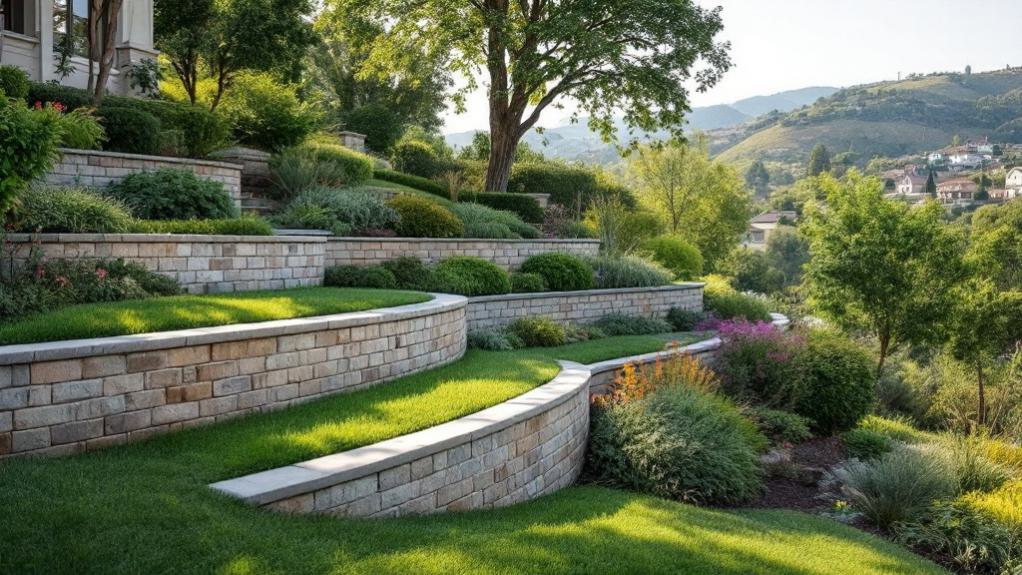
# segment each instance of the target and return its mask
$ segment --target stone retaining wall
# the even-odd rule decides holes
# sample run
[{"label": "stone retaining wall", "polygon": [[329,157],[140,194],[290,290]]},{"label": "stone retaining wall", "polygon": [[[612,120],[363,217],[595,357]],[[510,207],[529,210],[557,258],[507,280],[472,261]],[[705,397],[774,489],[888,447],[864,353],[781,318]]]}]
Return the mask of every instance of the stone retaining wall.
[{"label": "stone retaining wall", "polygon": [[501,295],[470,298],[467,315],[468,331],[472,332],[496,329],[507,325],[522,317],[546,317],[561,323],[584,323],[594,321],[613,313],[649,317],[664,318],[671,308],[679,308],[699,312],[703,309],[703,283],[685,284],[651,288],[637,288]]},{"label": "stone retaining wall", "polygon": [[55,185],[80,185],[88,187],[103,188],[114,182],[118,182],[130,174],[168,168],[189,170],[202,178],[220,182],[239,207],[241,207],[241,188],[242,166],[234,163],[193,159],[74,149],[61,149],[62,157],[44,177],[45,182]]},{"label": "stone retaining wall", "polygon": [[350,265],[365,266],[378,264],[402,257],[413,257],[432,263],[452,256],[474,256],[486,259],[507,269],[516,269],[531,255],[555,252],[569,253],[580,256],[596,256],[599,252],[600,242],[596,240],[555,240],[547,239],[525,240],[449,239],[383,238],[335,238],[328,239],[326,250],[326,266]]},{"label": "stone retaining wall", "polygon": [[459,296],[438,296],[430,302],[380,310],[301,319],[110,338],[0,347],[0,457],[28,454],[62,455],[146,438],[154,434],[217,422],[240,415],[273,410],[330,394],[349,391],[447,363],[461,357],[465,349],[464,315],[466,300]]},{"label": "stone retaining wall", "polygon": [[119,258],[140,263],[150,270],[175,278],[189,293],[216,293],[322,285],[324,270],[325,238],[301,236],[224,236],[145,234],[11,234],[7,239],[16,245],[19,259],[26,258],[35,242],[45,258],[83,259],[88,258]]},{"label": "stone retaining wall", "polygon": [[317,513],[355,517],[387,517],[500,507],[532,499],[572,485],[582,470],[589,423],[589,371],[583,366],[565,363],[561,374],[550,383],[500,405],[436,427],[358,449],[213,484],[213,488],[269,509],[293,513]]}]

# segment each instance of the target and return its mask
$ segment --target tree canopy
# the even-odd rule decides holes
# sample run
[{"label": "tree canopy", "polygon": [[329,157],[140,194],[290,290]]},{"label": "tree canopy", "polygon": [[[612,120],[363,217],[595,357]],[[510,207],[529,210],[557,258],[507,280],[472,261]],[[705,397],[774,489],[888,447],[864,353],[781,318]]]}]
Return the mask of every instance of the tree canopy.
[{"label": "tree canopy", "polygon": [[450,54],[450,68],[468,80],[463,93],[475,88],[476,73],[486,70],[492,142],[486,187],[490,190],[506,191],[515,148],[522,137],[535,126],[544,110],[570,97],[589,118],[589,125],[609,140],[615,132],[613,117],[622,111],[627,125],[651,132],[663,127],[681,136],[684,113],[689,110],[688,84],[702,91],[715,84],[731,65],[727,44],[714,40],[723,27],[719,8],[705,9],[688,0],[351,0],[354,14],[391,23],[385,42],[374,45],[372,62],[386,69],[393,66],[394,57],[411,48],[429,54]]},{"label": "tree canopy", "polygon": [[808,166],[808,176],[813,177],[818,176],[824,173],[830,172],[832,167],[830,154],[826,147],[822,144],[817,144],[812,150]]}]

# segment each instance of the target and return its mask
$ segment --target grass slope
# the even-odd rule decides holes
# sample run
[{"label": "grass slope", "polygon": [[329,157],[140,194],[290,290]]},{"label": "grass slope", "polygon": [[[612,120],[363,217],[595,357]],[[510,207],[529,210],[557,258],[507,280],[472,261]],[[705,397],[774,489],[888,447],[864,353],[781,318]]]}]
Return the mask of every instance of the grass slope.
[{"label": "grass slope", "polygon": [[217,295],[191,295],[78,305],[32,316],[0,327],[0,345],[55,341],[149,333],[182,329],[228,325],[353,312],[418,303],[432,299],[428,294],[386,290],[316,287]]},{"label": "grass slope", "polygon": [[895,546],[828,520],[787,512],[729,512],[708,510],[607,489],[575,488],[529,504],[495,512],[377,521],[271,514],[220,495],[205,487],[211,482],[365,444],[472,412],[548,380],[557,370],[554,357],[586,363],[659,349],[670,336],[613,338],[551,349],[503,353],[471,352],[461,362],[364,391],[334,397],[278,412],[155,438],[151,441],[63,459],[23,459],[0,462],[0,573],[223,573],[227,574],[344,573],[602,573],[840,574],[941,573],[934,566]]}]

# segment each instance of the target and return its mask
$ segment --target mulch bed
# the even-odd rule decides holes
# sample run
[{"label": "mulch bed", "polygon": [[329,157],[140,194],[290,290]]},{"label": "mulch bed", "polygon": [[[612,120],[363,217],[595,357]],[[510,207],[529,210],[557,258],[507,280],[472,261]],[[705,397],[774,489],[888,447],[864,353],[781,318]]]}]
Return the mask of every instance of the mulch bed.
[{"label": "mulch bed", "polygon": [[829,503],[818,496],[822,493],[818,483],[825,472],[844,459],[843,449],[840,440],[832,437],[814,439],[793,447],[791,451],[791,468],[799,471],[796,477],[774,477],[766,480],[764,495],[747,506],[751,508],[776,509],[788,509],[802,511],[817,511],[829,507]]}]

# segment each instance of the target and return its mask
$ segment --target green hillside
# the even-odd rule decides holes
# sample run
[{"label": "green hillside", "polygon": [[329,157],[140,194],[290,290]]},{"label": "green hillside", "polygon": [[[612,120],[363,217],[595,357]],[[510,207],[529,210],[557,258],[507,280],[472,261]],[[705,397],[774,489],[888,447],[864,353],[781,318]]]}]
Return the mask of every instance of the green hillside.
[{"label": "green hillside", "polygon": [[745,133],[730,138],[731,144],[720,152],[721,159],[742,164],[758,159],[792,162],[803,162],[817,143],[822,143],[833,151],[855,151],[864,161],[874,156],[899,156],[927,151],[949,144],[956,134],[964,138],[988,136],[995,141],[1022,143],[1022,130],[1018,129],[1022,119],[1022,69],[975,74],[939,74],[913,77],[897,82],[885,82],[843,89],[809,106],[784,114],[761,118],[748,124]]}]

